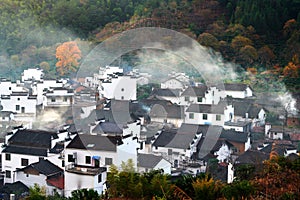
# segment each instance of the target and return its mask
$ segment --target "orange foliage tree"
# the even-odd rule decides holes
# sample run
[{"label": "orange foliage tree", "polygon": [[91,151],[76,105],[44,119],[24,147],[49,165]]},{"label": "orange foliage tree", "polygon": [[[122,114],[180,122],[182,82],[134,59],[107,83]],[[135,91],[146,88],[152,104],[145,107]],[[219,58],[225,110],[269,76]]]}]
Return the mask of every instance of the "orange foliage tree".
[{"label": "orange foliage tree", "polygon": [[264,168],[263,172],[256,177],[253,182],[257,187],[257,196],[264,196],[263,200],[264,199],[297,199],[300,194],[300,190],[299,186],[300,182],[299,159],[294,161],[289,160],[283,157],[279,157],[275,154],[270,155],[270,160],[264,161]]},{"label": "orange foliage tree", "polygon": [[68,41],[70,42],[66,42],[58,46],[56,50],[56,57],[58,61],[56,64],[57,70],[60,74],[61,75],[63,75],[72,71],[76,71],[79,64],[79,60],[81,59],[81,52],[75,41]]},{"label": "orange foliage tree", "polygon": [[288,78],[298,78],[299,76],[298,71],[298,67],[293,62],[289,62],[287,66],[284,67],[283,71],[283,75]]}]

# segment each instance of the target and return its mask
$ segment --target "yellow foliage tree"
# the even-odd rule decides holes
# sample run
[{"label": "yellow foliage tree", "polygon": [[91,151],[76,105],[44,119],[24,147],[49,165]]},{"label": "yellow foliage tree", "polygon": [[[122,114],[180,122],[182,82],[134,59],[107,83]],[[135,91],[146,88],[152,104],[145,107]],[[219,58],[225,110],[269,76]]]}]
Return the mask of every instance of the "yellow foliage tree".
[{"label": "yellow foliage tree", "polygon": [[79,61],[81,58],[81,52],[75,41],[68,41],[70,42],[66,42],[58,46],[56,50],[56,57],[58,61],[56,64],[57,70],[60,74],[61,75],[63,75],[72,71],[76,71],[78,66],[79,66]]}]

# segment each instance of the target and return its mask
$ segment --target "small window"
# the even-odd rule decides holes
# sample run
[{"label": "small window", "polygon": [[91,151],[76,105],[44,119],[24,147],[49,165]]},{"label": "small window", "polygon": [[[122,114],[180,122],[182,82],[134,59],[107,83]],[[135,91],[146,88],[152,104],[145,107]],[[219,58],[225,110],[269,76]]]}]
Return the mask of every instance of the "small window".
[{"label": "small window", "polygon": [[212,91],[212,96],[214,96],[214,91]]},{"label": "small window", "polygon": [[194,113],[189,113],[189,119],[194,119]]},{"label": "small window", "polygon": [[10,170],[6,170],[5,173],[5,177],[7,178],[11,178],[11,171]]},{"label": "small window", "polygon": [[11,87],[9,87],[9,90],[11,90]]},{"label": "small window", "polygon": [[124,88],[122,88],[121,90],[123,93],[124,89]]},{"label": "small window", "polygon": [[51,102],[55,102],[56,101],[55,98],[51,98]]},{"label": "small window", "polygon": [[221,121],[221,115],[216,115],[216,121]]},{"label": "small window", "polygon": [[62,167],[65,167],[65,162],[66,161],[62,160]]},{"label": "small window", "polygon": [[98,183],[102,182],[102,174],[99,174],[98,177]]},{"label": "small window", "polygon": [[124,96],[121,96],[121,99],[124,100]]},{"label": "small window", "polygon": [[74,159],[72,154],[68,154],[68,162],[74,162]]},{"label": "small window", "polygon": [[21,107],[21,113],[25,113],[25,107]]},{"label": "small window", "polygon": [[27,166],[28,164],[28,159],[21,158],[21,166]]},{"label": "small window", "polygon": [[172,155],[172,149],[168,149],[168,155]]},{"label": "small window", "polygon": [[197,101],[200,102],[202,102],[202,97],[197,97]]},{"label": "small window", "polygon": [[91,157],[89,156],[85,156],[85,163],[87,164],[91,164]]},{"label": "small window", "polygon": [[67,102],[68,98],[66,97],[64,97],[63,100],[65,102]]},{"label": "small window", "polygon": [[105,158],[105,165],[109,165],[113,164],[113,159],[111,158]]},{"label": "small window", "polygon": [[18,101],[20,101],[20,98],[17,98]]},{"label": "small window", "polygon": [[20,110],[20,105],[16,105],[16,109],[17,111]]},{"label": "small window", "polygon": [[5,160],[10,161],[11,159],[11,154],[7,153],[5,155]]},{"label": "small window", "polygon": [[185,101],[189,101],[190,100],[189,96],[185,96]]},{"label": "small window", "polygon": [[203,114],[203,120],[207,120],[208,118],[207,114]]}]

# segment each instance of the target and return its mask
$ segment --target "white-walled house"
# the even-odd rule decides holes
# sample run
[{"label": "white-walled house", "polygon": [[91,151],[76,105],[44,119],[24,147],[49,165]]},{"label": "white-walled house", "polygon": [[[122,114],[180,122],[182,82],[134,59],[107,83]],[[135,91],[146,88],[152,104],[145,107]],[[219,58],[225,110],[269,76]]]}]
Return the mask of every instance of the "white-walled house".
[{"label": "white-walled house", "polygon": [[177,167],[183,166],[183,162],[189,162],[192,157],[197,151],[197,146],[201,138],[205,136],[207,129],[207,125],[202,125],[182,124],[179,129],[172,129],[159,131],[152,140],[152,151],[155,155],[159,155],[167,160],[172,163],[172,167],[179,168]]},{"label": "white-walled house", "polygon": [[136,169],[137,161],[137,148],[141,147],[137,141],[137,137],[128,136],[123,138],[119,137],[106,136],[85,134],[79,134],[66,146],[65,153],[65,160],[66,166],[71,164],[80,165],[84,165],[88,166],[93,167],[101,166],[108,167],[113,164],[120,167],[121,163],[125,162],[129,159],[132,159],[134,163]]},{"label": "white-walled house", "polygon": [[206,104],[215,104],[215,105],[219,104],[219,103],[222,99],[226,97],[226,95],[225,91],[221,90],[218,88],[214,86],[210,86],[207,91],[206,91],[204,100],[202,101]]},{"label": "white-walled house", "polygon": [[231,155],[233,152],[232,148],[233,146],[232,144],[227,141],[223,139],[218,139],[218,140],[213,149],[212,150],[213,155],[217,158],[219,162],[225,162],[230,160]]},{"label": "white-walled house", "polygon": [[172,102],[174,104],[181,104],[181,100],[180,96],[182,91],[181,89],[170,89],[168,88],[164,89],[158,88],[156,88],[152,90],[151,95],[152,96]]},{"label": "white-walled house", "polygon": [[206,85],[202,84],[201,84],[197,86],[191,86],[185,89],[181,95],[181,103],[182,105],[199,104],[215,104],[215,105],[219,103],[221,99],[225,98],[225,92],[214,86],[207,87]]},{"label": "white-walled house", "polygon": [[242,120],[240,121],[233,121],[233,122],[231,121],[225,122],[223,127],[227,130],[232,129],[238,132],[247,132],[247,133],[251,131],[251,127],[252,123],[251,120]]},{"label": "white-walled house", "polygon": [[130,159],[132,159],[135,166],[133,167],[137,168],[137,152],[140,145],[137,141],[137,137],[113,137],[97,135],[81,134],[75,137],[66,147],[65,152],[65,161],[66,165],[65,180],[65,186],[66,196],[70,196],[70,191],[73,190],[83,188],[91,188],[96,190],[100,194],[104,191],[106,179],[106,169],[112,164],[120,167],[122,162],[126,162]]},{"label": "white-walled house", "polygon": [[61,195],[64,195],[64,170],[50,162],[50,161],[42,159],[39,160],[39,161],[28,165],[28,166],[16,170],[15,173],[16,174],[15,181],[20,181],[26,185],[28,187],[32,187],[36,184],[37,184],[41,187],[45,187],[46,191],[46,195],[54,195],[56,192]]},{"label": "white-walled house", "polygon": [[99,97],[102,98],[121,100],[136,100],[136,98],[137,78],[135,74],[129,74],[125,75],[122,68],[111,66],[107,66],[105,67],[101,67],[99,68],[99,72],[93,75],[93,77],[87,77],[84,84],[85,86],[95,88],[93,89],[98,89],[99,93]]},{"label": "white-walled house", "polygon": [[284,136],[285,131],[283,126],[273,126],[270,124],[266,124],[265,127],[265,136],[268,138],[275,140],[282,140]]},{"label": "white-walled house", "polygon": [[44,91],[46,91],[52,87],[53,88],[62,88],[64,84],[63,81],[64,80],[40,80],[42,81],[34,82],[31,86],[32,90],[32,94],[37,96],[37,105],[39,105],[43,104]]},{"label": "white-walled house", "polygon": [[81,134],[75,136],[70,143],[66,146],[65,151],[65,179],[65,196],[71,196],[71,191],[84,188],[96,190],[100,195],[105,189],[106,173],[107,169],[105,165],[109,166],[113,160],[116,160],[116,144],[119,139],[113,139],[111,140],[107,137],[95,135]]},{"label": "white-walled house", "polygon": [[3,107],[2,111],[5,111],[14,113],[14,120],[17,121],[21,122],[30,123],[30,124],[35,120],[37,112],[36,105],[37,101],[37,97],[33,95],[31,95],[27,92],[13,92],[9,95],[2,95],[0,99],[1,103],[2,108]]},{"label": "white-walled house", "polygon": [[2,95],[1,98],[1,104],[3,107],[2,111],[8,111],[13,112],[18,114],[23,113],[33,114],[35,117],[36,113],[36,96],[31,95],[27,92],[12,92],[12,94],[10,95]]},{"label": "white-walled house", "polygon": [[157,156],[152,154],[145,154],[139,153],[138,156],[137,171],[140,173],[145,173],[149,172],[153,170],[162,170],[164,174],[171,174],[171,168],[172,166],[170,162],[165,159],[161,156]]},{"label": "white-walled house", "polygon": [[34,68],[30,68],[25,70],[24,70],[22,74],[22,79],[21,77],[22,82],[29,81],[39,81],[43,80],[43,78],[44,74],[42,69]]},{"label": "white-walled house", "polygon": [[[52,144],[52,140],[58,137],[57,134],[58,133],[39,130],[18,129],[13,132],[7,134],[5,138],[5,142],[4,147],[1,153],[2,161],[2,170],[5,174],[4,181],[6,183],[10,183],[15,182],[15,173],[16,169],[25,167],[30,164],[37,162],[42,158],[47,158],[48,153],[51,149]],[[57,158],[60,156],[57,154]]]},{"label": "white-walled house", "polygon": [[1,80],[0,78],[0,96],[3,95],[9,95],[13,92],[22,92],[29,91],[27,90],[21,85],[17,83],[13,82],[10,81],[10,80],[2,78]]},{"label": "white-walled house", "polygon": [[249,85],[240,83],[225,83],[217,86],[218,89],[226,91],[225,92],[226,96],[230,96],[234,98],[243,98],[252,97],[253,95],[253,91],[251,87]]},{"label": "white-walled house", "polygon": [[161,83],[161,88],[164,89],[183,89],[188,86],[190,81],[188,76],[184,73],[179,73],[171,72],[173,73],[169,74],[168,75],[169,78]]},{"label": "white-walled house", "polygon": [[205,85],[200,85],[198,86],[191,86],[186,88],[181,95],[180,100],[181,98],[180,104],[183,105],[197,104],[201,104],[205,103],[205,94],[207,90],[207,86]]},{"label": "white-walled house", "polygon": [[129,122],[124,125],[122,124],[118,124],[114,122],[104,121],[106,120],[101,120],[94,125],[96,126],[91,126],[91,134],[98,134],[104,136],[123,136],[121,137],[133,136],[140,137],[140,132],[141,126],[140,121],[133,121]]},{"label": "white-walled house", "polygon": [[108,79],[103,80],[100,85],[99,88],[99,92],[100,98],[104,97],[109,99],[124,100],[136,100],[137,96],[136,92],[137,88],[137,80],[135,76],[130,76],[119,74],[121,75],[114,74],[113,76]]},{"label": "white-walled house", "polygon": [[57,87],[59,88],[51,88],[47,90],[44,94],[43,105],[45,107],[57,107],[72,106],[74,102],[74,92],[72,89],[61,87]]},{"label": "white-walled house", "polygon": [[191,104],[187,109],[185,112],[185,123],[191,124],[212,125],[216,125],[223,126],[225,122],[230,121],[232,121],[234,117],[234,109],[232,105],[228,105],[224,103],[219,103],[218,105],[198,104]]},{"label": "white-walled house", "polygon": [[252,100],[237,99],[233,99],[228,101],[232,101],[233,106],[235,111],[234,120],[235,121],[246,121],[251,120],[252,124],[251,126],[252,128],[256,126],[262,126],[266,123],[265,122],[267,114],[267,110],[263,107],[254,103]]},{"label": "white-walled house", "polygon": [[69,197],[73,194],[70,193],[75,190],[84,189],[92,189],[96,191],[97,191],[97,193],[101,195],[106,189],[106,181],[107,175],[106,168],[104,167],[100,167],[94,168],[96,167],[80,166],[72,166],[68,165],[65,171],[65,186],[64,195],[65,197]]},{"label": "white-walled house", "polygon": [[232,148],[232,153],[240,155],[251,148],[250,133],[240,132],[238,132],[234,130],[227,130],[223,129],[221,134],[219,138],[225,140],[234,146]]},{"label": "white-walled house", "polygon": [[152,122],[156,122],[173,124],[176,127],[180,127],[181,125],[184,121],[184,107],[179,105],[173,104],[168,105],[154,104],[154,106],[153,104],[149,113],[150,118]]}]

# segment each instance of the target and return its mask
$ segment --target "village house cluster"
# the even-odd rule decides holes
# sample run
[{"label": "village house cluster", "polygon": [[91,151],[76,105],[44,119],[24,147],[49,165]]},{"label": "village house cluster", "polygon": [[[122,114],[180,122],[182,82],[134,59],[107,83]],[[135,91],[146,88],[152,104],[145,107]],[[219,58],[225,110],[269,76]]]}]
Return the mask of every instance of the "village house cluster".
[{"label": "village house cluster", "polygon": [[[106,179],[109,168],[112,164],[121,169],[121,164],[131,159],[137,172],[143,173],[160,168],[165,173],[174,176],[209,172],[218,179],[230,184],[234,179],[236,166],[243,164],[260,164],[270,156],[271,151],[276,151],[278,155],[298,157],[297,146],[300,140],[299,130],[271,124],[265,121],[272,106],[260,101],[251,87],[245,84],[237,83],[211,84],[195,83],[184,73],[170,73],[167,79],[162,81],[159,87],[153,88],[148,98],[137,98],[137,87],[149,84],[150,75],[136,70],[126,73],[119,67],[106,66],[99,68],[99,72],[91,77],[78,78],[78,80],[44,80],[42,69],[28,69],[23,72],[21,81],[13,82],[6,79],[0,79],[0,97],[1,113],[0,124],[2,143],[1,157],[2,185],[0,193],[4,193],[14,187],[20,188],[18,195],[26,193],[35,184],[46,187],[46,194],[51,195],[57,192],[61,195],[69,197],[72,191],[83,188],[94,189],[100,194],[107,190]],[[211,160],[217,161],[217,170],[210,169]]]}]

